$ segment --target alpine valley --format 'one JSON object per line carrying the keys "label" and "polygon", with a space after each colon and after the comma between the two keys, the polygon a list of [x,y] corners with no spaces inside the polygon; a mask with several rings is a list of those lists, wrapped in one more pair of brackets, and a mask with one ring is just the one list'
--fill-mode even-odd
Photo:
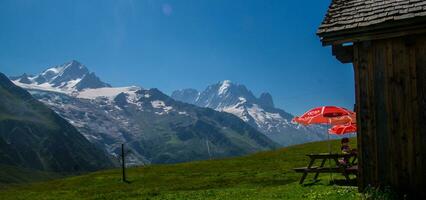
{"label": "alpine valley", "polygon": [[258,98],[248,89],[244,85],[233,83],[229,80],[225,80],[209,86],[205,90],[200,92],[194,89],[186,89],[175,91],[170,96],[176,100],[196,105],[202,107],[211,108],[222,112],[226,112],[235,115],[261,132],[280,145],[285,146],[328,139],[326,126],[318,125],[305,127],[291,122],[294,116],[281,109],[275,107],[272,97],[269,93],[262,93]]}
{"label": "alpine valley", "polygon": [[128,158],[130,164],[137,165],[155,163],[171,163],[245,155],[250,153],[274,149],[280,146],[264,134],[235,115],[174,100],[157,89],[146,89],[134,86],[124,87],[115,87],[103,82],[94,73],[90,73],[86,67],[77,61],[72,61],[62,65],[51,67],[36,75],[25,75],[9,78],[17,85],[27,90],[34,97],[49,107],[75,127],[89,141],[113,156],[118,156],[122,142],[129,149]]}

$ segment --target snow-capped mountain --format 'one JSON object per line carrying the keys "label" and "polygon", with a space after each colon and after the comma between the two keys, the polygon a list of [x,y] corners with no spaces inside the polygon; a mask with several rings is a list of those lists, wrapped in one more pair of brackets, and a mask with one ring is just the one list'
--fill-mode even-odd
{"label": "snow-capped mountain", "polygon": [[75,61],[66,64],[48,69],[36,76],[23,76],[14,78],[14,83],[28,90],[34,97],[48,106],[78,129],[88,140],[104,149],[114,156],[119,153],[121,144],[125,143],[132,153],[129,158],[131,164],[162,163],[169,163],[243,155],[249,153],[276,148],[277,144],[252,127],[233,115],[176,101],[156,89],[144,89],[136,86],[124,87],[112,87],[96,78],[96,84],[83,84],[84,79],[91,74],[84,66]]}
{"label": "snow-capped mountain", "polygon": [[194,89],[186,89],[175,91],[170,96],[176,100],[197,105],[201,107],[206,107],[214,109],[218,111],[230,113],[240,118],[265,134],[273,140],[284,146],[327,139],[326,127],[322,126],[317,126],[305,127],[291,122],[293,115],[275,107],[273,101],[272,96],[268,93],[262,93],[258,98],[243,85],[233,83],[229,80],[225,80],[209,86],[205,90],[201,92]]}
{"label": "snow-capped mountain", "polygon": [[77,61],[73,60],[73,61],[57,66],[49,68],[39,74],[34,76],[30,76],[26,74],[16,77],[11,77],[11,79],[15,84],[26,88],[46,90],[64,93],[68,93],[69,94],[76,91],[81,91],[85,89],[94,89],[98,88],[111,87],[110,85],[101,81],[94,73],[90,73],[88,69],[83,65]]}

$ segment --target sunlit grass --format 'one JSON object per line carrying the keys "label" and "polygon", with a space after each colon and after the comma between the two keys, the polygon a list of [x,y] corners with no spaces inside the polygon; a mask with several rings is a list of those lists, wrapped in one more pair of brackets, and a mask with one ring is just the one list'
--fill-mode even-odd
{"label": "sunlit grass", "polygon": [[[309,184],[309,176],[307,180],[308,185],[302,186],[297,183],[301,175],[293,172],[292,168],[305,166],[308,161],[305,155],[309,153],[319,153],[328,151],[328,142],[320,142],[295,146],[274,151],[260,153],[244,157],[219,160],[205,161],[178,164],[174,165],[158,165],[128,169],[128,179],[131,183],[121,183],[120,170],[112,170],[97,172],[85,175],[39,183],[9,187],[0,191],[0,199],[358,199],[357,188],[349,186],[336,186],[330,185],[328,174],[320,175],[321,181],[314,184]],[[338,141],[333,141],[333,147],[336,152],[339,146]],[[333,179],[344,180],[343,176],[335,174]]]}

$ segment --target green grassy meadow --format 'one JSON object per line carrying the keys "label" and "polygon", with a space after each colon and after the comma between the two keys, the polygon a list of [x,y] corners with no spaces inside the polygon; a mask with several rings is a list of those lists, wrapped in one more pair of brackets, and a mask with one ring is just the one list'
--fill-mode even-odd
{"label": "green grassy meadow", "polygon": [[[118,199],[257,199],[343,199],[347,200],[360,198],[356,187],[350,186],[341,186],[330,184],[329,174],[320,175],[320,181],[316,183],[311,183],[312,175],[308,176],[304,186],[298,184],[301,174],[293,172],[292,168],[306,166],[308,161],[305,155],[311,153],[328,152],[328,142],[318,142],[294,146],[273,151],[257,153],[249,156],[217,160],[194,162],[170,165],[156,165],[127,169],[129,183],[121,183],[121,171],[117,169],[97,172],[84,175],[35,183],[3,186],[0,190],[0,200],[11,199]],[[338,153],[339,141],[332,141],[333,151]],[[340,182],[345,178],[339,174],[333,174],[334,179]],[[356,146],[352,138],[352,147]]]}
{"label": "green grassy meadow", "polygon": [[5,165],[0,165],[0,190],[2,186],[3,187],[9,186],[11,184],[21,183],[36,182],[49,180],[62,178],[66,176],[65,174],[61,174],[57,173],[41,171],[33,170]]}

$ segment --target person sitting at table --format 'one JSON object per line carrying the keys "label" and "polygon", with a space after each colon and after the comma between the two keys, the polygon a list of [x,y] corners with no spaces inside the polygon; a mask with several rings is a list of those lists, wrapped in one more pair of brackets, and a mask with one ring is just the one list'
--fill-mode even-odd
{"label": "person sitting at table", "polygon": [[340,164],[344,165],[348,165],[349,163],[349,158],[351,157],[348,155],[352,153],[352,151],[349,144],[349,138],[345,138],[347,137],[343,138],[342,137],[341,144],[341,150],[342,154],[346,155],[341,159],[339,161]]}

